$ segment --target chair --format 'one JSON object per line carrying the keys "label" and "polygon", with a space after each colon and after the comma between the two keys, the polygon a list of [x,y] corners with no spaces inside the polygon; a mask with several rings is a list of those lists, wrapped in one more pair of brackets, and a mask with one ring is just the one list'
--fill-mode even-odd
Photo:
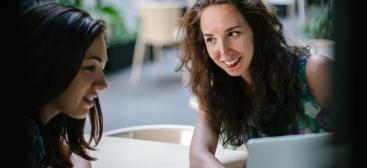
{"label": "chair", "polygon": [[174,45],[178,43],[177,38],[176,40],[179,19],[183,16],[183,9],[188,5],[179,1],[138,1],[137,6],[140,29],[138,32],[137,39],[135,46],[133,59],[132,68],[130,75],[130,83],[134,85],[139,84],[141,70],[144,60],[146,45],[151,45],[153,48],[154,61],[159,61],[160,52],[163,46]]}
{"label": "chair", "polygon": [[164,142],[184,145],[188,145],[190,144],[194,128],[194,126],[184,125],[165,124],[161,125],[148,125],[128,127],[109,131],[105,133],[104,132],[104,136],[109,136],[125,138],[139,139],[146,140]]}
{"label": "chair", "polygon": [[333,40],[323,39],[309,39],[305,42],[311,46],[311,52],[315,54],[326,56],[334,60],[335,60],[334,47],[335,49],[335,43]]}
{"label": "chair", "polygon": [[311,54],[321,55],[324,56],[328,57],[333,60],[335,60],[335,52],[334,54],[335,46],[335,41],[327,39],[298,39],[300,40],[291,41],[290,43],[291,45],[308,46],[310,49]]}
{"label": "chair", "polygon": [[[194,126],[188,125],[164,124],[159,124],[157,125],[148,125],[127,127],[113,130],[104,133],[104,136],[137,139],[141,140],[156,141],[166,143],[170,143],[187,146],[189,148],[194,130]],[[237,168],[242,167],[247,157],[247,150],[244,145],[238,148],[234,149],[228,149],[222,146],[219,140],[216,152],[216,156],[226,167],[231,168]]]}

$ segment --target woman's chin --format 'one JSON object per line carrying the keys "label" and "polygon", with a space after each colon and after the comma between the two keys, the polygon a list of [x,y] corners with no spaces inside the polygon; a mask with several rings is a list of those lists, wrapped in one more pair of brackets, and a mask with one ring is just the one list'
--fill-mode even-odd
{"label": "woman's chin", "polygon": [[70,117],[76,119],[85,119],[89,113],[89,109],[82,109],[84,110],[79,110],[77,114],[73,113],[75,114],[68,114],[70,115],[66,114]]}
{"label": "woman's chin", "polygon": [[227,70],[227,74],[232,77],[237,77],[242,75],[240,73],[232,72],[228,72]]}

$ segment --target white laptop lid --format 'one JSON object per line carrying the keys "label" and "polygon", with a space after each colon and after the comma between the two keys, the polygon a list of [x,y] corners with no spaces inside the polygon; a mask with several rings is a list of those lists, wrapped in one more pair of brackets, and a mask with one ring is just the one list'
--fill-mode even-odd
{"label": "white laptop lid", "polygon": [[311,134],[295,135],[250,139],[247,144],[248,153],[248,157],[247,164],[246,168],[325,168],[330,167],[331,163],[332,155],[332,149],[330,143],[332,137],[332,133],[320,133],[318,134]]}

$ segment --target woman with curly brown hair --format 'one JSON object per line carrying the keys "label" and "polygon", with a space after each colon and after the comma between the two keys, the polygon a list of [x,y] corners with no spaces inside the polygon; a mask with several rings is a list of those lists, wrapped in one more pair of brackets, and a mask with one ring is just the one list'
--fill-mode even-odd
{"label": "woman with curly brown hair", "polygon": [[190,148],[190,167],[224,167],[214,156],[219,136],[223,144],[229,144],[238,146],[246,143],[248,139],[269,136],[309,133],[315,133],[328,129],[327,116],[325,109],[330,102],[329,81],[332,62],[329,58],[317,55],[311,55],[306,47],[288,45],[284,37],[282,25],[274,12],[265,6],[261,0],[197,0],[186,13],[181,23],[183,38],[181,46],[182,52],[180,57],[181,63],[177,69],[189,72],[189,84],[194,94],[198,97],[200,106]]}

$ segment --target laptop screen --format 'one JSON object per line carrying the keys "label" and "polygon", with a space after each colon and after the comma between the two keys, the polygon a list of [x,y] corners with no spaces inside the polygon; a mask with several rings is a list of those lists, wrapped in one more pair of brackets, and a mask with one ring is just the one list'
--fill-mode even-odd
{"label": "laptop screen", "polygon": [[332,149],[330,143],[332,137],[332,133],[320,133],[318,134],[311,134],[293,135],[273,137],[260,138],[250,139],[247,144],[248,155],[248,159],[246,163],[246,168],[325,168],[330,167],[331,163],[332,155]]}

